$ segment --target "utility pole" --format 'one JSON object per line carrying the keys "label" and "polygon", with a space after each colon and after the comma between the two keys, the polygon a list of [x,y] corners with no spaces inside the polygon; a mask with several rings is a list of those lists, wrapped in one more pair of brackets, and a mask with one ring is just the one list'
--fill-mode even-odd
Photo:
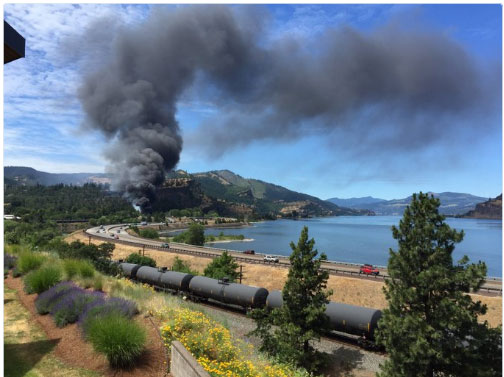
{"label": "utility pole", "polygon": [[91,245],[91,236],[88,236],[88,245]]}
{"label": "utility pole", "polygon": [[243,271],[242,273],[243,269],[243,265],[240,265],[239,281],[240,285],[242,283]]}
{"label": "utility pole", "polygon": [[145,243],[143,246],[143,256],[145,256]]}

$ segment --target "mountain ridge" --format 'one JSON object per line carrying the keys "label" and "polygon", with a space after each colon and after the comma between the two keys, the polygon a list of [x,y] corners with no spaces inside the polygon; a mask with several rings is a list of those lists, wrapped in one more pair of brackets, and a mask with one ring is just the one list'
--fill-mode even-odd
{"label": "mountain ridge", "polygon": [[[466,193],[444,192],[440,193],[428,192],[428,194],[432,194],[435,197],[440,199],[441,203],[439,210],[441,214],[452,216],[458,216],[475,209],[476,205],[483,202],[489,198],[481,197]],[[372,211],[377,215],[402,215],[406,206],[411,202],[412,196],[405,197],[407,198],[387,200],[381,202],[350,205],[347,205],[351,208],[358,209],[368,209]]]}

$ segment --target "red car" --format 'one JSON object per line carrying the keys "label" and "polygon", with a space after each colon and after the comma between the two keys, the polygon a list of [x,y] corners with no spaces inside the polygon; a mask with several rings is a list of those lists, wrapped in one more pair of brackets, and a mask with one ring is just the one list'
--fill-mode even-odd
{"label": "red car", "polygon": [[255,251],[253,250],[246,250],[242,253],[247,254],[254,255],[255,253]]}
{"label": "red car", "polygon": [[379,275],[379,271],[376,267],[372,267],[374,266],[369,264],[365,264],[360,267],[360,269],[359,274],[363,273],[367,275]]}

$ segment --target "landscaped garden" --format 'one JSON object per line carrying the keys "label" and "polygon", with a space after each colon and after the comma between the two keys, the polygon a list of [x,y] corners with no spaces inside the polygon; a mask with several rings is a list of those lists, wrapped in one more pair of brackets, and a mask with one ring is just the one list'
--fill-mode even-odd
{"label": "landscaped garden", "polygon": [[[59,244],[59,252],[35,251],[27,247],[6,245],[4,273],[21,278],[25,293],[36,297],[34,303],[36,315],[50,318],[57,328],[65,328],[75,323],[78,329],[78,336],[108,361],[110,370],[133,369],[142,361],[146,346],[151,340],[140,318],[149,317],[158,327],[168,355],[172,340],[179,340],[211,376],[251,376],[263,377],[308,375],[303,371],[294,369],[287,365],[277,364],[258,353],[252,345],[234,337],[221,318],[203,313],[197,305],[186,302],[176,296],[158,292],[148,285],[138,284],[116,275],[112,276],[97,271],[95,266],[103,266],[103,259],[97,264],[76,252],[61,251],[63,245]],[[83,245],[74,244],[70,249],[76,250]],[[164,369],[169,369],[169,362],[165,359]]]}

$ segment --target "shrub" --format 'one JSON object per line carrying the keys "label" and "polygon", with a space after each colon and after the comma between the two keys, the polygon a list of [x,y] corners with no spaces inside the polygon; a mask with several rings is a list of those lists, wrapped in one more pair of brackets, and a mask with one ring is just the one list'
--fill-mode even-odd
{"label": "shrub", "polygon": [[142,237],[152,239],[157,239],[159,238],[159,234],[155,229],[147,228],[145,229],[140,229],[139,234]]}
{"label": "shrub", "polygon": [[95,291],[103,291],[103,280],[101,276],[99,275],[97,275],[94,280],[93,285],[94,292]]}
{"label": "shrub", "polygon": [[103,316],[99,316],[90,318],[86,326],[87,331],[86,336],[93,346],[96,351],[104,354],[112,367],[125,367],[133,365],[134,361],[143,351],[146,339],[146,335],[145,330],[136,323],[120,314],[114,312]]}
{"label": "shrub", "polygon": [[78,267],[80,276],[84,278],[91,278],[94,276],[95,270],[92,264],[87,261],[79,261]]}
{"label": "shrub", "polygon": [[176,271],[190,274],[194,275],[198,275],[198,271],[192,270],[190,267],[190,263],[186,261],[184,261],[177,256],[176,255],[174,262],[172,266],[172,271]]}
{"label": "shrub", "polygon": [[15,267],[17,258],[14,256],[7,253],[5,253],[4,256],[4,269],[6,269],[8,270],[14,267]]}
{"label": "shrub", "polygon": [[91,293],[77,290],[71,290],[60,298],[56,304],[52,307],[50,312],[56,325],[59,327],[63,327],[68,324],[76,322],[83,311],[86,305],[96,300],[103,300],[104,295],[100,292],[95,292]]}
{"label": "shrub", "polygon": [[20,254],[17,262],[17,266],[19,270],[23,275],[38,268],[42,265],[46,258],[40,254],[36,254],[32,252],[24,252]]}
{"label": "shrub", "polygon": [[131,318],[139,312],[136,304],[132,301],[120,298],[110,298],[106,300],[97,300],[86,305],[79,317],[79,324],[85,334],[87,333],[87,327],[89,324],[91,319],[96,317],[105,316],[111,313],[117,313],[127,318]]}
{"label": "shrub", "polygon": [[16,278],[22,275],[18,268],[16,266],[13,270],[12,276],[15,278]]}
{"label": "shrub", "polygon": [[66,275],[67,279],[72,279],[79,271],[79,261],[78,261],[74,259],[64,259],[63,262],[63,268]]}
{"label": "shrub", "polygon": [[35,305],[38,313],[41,314],[46,314],[50,312],[54,304],[63,296],[72,290],[77,290],[82,291],[82,289],[78,287],[73,283],[68,281],[57,284],[46,291],[40,294],[35,301]]}
{"label": "shrub", "polygon": [[136,253],[132,253],[127,257],[126,262],[128,263],[132,263],[141,265],[145,266],[156,267],[156,261],[150,257],[142,256]]}
{"label": "shrub", "polygon": [[41,293],[47,290],[61,281],[62,272],[59,267],[55,266],[49,266],[49,265],[36,270],[31,272],[26,276],[24,281],[25,285],[25,290],[28,294],[35,293]]}

